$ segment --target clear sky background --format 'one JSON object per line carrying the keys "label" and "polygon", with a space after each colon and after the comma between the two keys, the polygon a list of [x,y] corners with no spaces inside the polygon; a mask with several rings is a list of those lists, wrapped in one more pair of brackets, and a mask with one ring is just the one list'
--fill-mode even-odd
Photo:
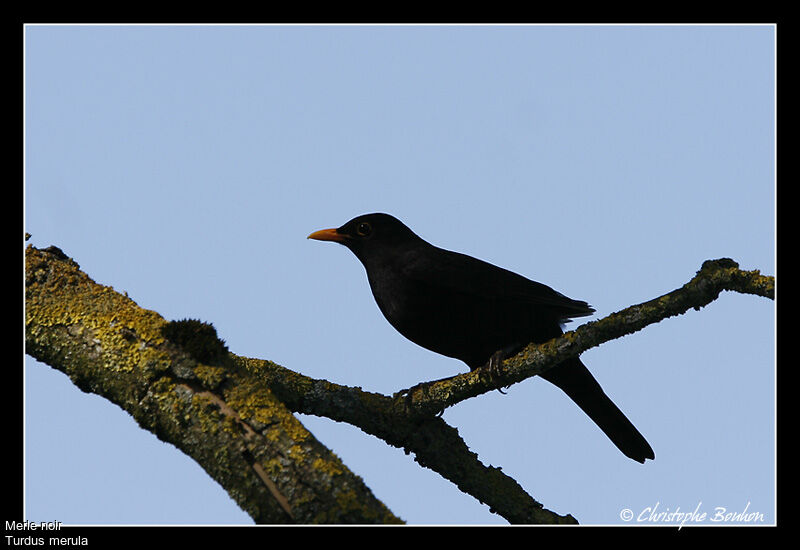
{"label": "clear sky background", "polygon": [[[775,27],[763,26],[28,26],[25,31],[25,226],[35,247],[59,246],[93,278],[170,319],[199,318],[213,323],[233,353],[271,360],[309,376],[387,394],[423,381],[465,372],[463,363],[431,353],[404,339],[383,319],[370,293],[363,268],[345,247],[305,239],[311,231],[340,225],[360,213],[391,212],[432,243],[498,264],[595,306],[598,318],[681,287],[708,258],[732,257],[744,268],[775,274]],[[642,465],[627,459],[563,393],[539,378],[456,405],[443,413],[484,464],[500,467],[546,507],[589,524],[635,523],[643,512],[760,512],[766,524],[775,520],[775,305],[763,298],[727,292],[710,305],[589,351],[582,357],[604,388],[653,446],[657,460]],[[253,522],[195,462],[137,425],[128,414],[98,396],[82,393],[59,371],[25,357],[25,518],[77,524],[248,524]],[[504,520],[411,457],[350,425],[302,415],[300,420],[350,467],[394,513],[413,524],[504,524]]]}

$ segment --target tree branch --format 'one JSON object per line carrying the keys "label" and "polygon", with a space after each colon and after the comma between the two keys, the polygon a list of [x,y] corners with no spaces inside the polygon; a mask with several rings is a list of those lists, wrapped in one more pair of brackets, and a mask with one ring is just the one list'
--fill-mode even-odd
{"label": "tree branch", "polygon": [[349,423],[414,455],[418,463],[435,471],[512,523],[577,523],[573,517],[548,511],[498,468],[483,465],[454,429],[435,414],[465,399],[521,381],[601,343],[640,330],[653,322],[711,303],[724,289],[774,298],[774,278],[740,270],[733,260],[708,261],[688,284],[664,296],[586,324],[543,345],[532,345],[503,363],[502,373],[490,375],[481,369],[421,386],[395,398],[309,378],[267,361],[228,354],[217,364],[198,363],[162,335],[166,322],[155,313],[139,308],[129,299],[93,282],[55,246],[42,251],[28,246],[26,270],[26,341],[29,354],[67,373],[82,390],[101,394],[129,411],[140,424],[193,457],[218,481],[257,522],[399,522],[328,449],[324,448],[287,410],[322,416]]}

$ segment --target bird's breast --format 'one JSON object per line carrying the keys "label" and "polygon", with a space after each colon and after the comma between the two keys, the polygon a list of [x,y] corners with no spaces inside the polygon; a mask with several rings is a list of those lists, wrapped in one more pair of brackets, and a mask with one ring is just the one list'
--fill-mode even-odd
{"label": "bird's breast", "polygon": [[512,335],[501,328],[505,322],[494,302],[483,297],[467,295],[462,292],[436,285],[425,279],[410,277],[399,270],[379,269],[368,273],[372,293],[381,312],[394,328],[411,341],[429,350],[473,364],[485,361],[491,354],[502,346],[497,345],[498,333]]}

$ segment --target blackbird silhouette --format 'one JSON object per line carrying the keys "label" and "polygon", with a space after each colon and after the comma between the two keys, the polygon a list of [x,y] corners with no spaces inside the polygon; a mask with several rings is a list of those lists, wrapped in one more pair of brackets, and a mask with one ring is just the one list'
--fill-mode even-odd
{"label": "blackbird silhouette", "polygon": [[[547,286],[470,256],[436,247],[421,238],[399,220],[389,214],[375,213],[356,217],[338,228],[317,231],[309,235],[309,239],[337,242],[347,247],[365,267],[371,290],[380,310],[391,325],[406,338],[431,351],[463,361],[472,370],[516,354],[530,343],[543,343],[562,334],[562,324],[595,312],[585,301],[573,300]],[[599,427],[626,456],[641,463],[656,456],[647,441],[604,392],[599,384],[578,357],[573,357],[539,375],[563,390]]]}

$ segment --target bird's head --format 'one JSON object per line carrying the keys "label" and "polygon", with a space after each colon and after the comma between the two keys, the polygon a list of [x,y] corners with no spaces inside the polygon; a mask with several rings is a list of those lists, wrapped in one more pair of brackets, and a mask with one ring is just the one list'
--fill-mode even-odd
{"label": "bird's head", "polygon": [[373,213],[355,217],[338,228],[326,229],[313,232],[307,238],[316,240],[337,242],[349,248],[363,263],[366,258],[394,251],[401,247],[419,242],[421,239],[399,220],[389,214],[379,213]]}

